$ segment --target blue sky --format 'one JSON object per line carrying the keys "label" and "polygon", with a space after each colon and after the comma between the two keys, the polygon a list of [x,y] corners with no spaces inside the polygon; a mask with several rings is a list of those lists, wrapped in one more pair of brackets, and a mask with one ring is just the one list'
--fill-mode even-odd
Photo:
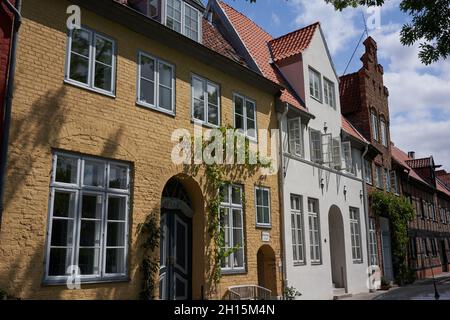
{"label": "blue sky", "polygon": [[[364,30],[364,20],[368,21],[369,33],[378,43],[379,62],[383,65],[385,72],[385,85],[389,88],[390,96],[391,139],[404,151],[415,150],[418,157],[433,155],[436,161],[450,171],[450,61],[440,61],[430,66],[423,66],[417,56],[419,46],[403,47],[399,41],[399,34],[402,24],[409,21],[409,16],[401,12],[398,7],[401,0],[387,0],[379,15],[380,21],[378,28],[371,27],[371,19],[374,15],[365,8],[347,9],[342,12],[337,12],[323,0],[259,0],[255,3],[243,0],[223,0],[249,17],[274,37],[279,36],[317,21],[321,22],[338,74],[342,75]],[[358,70],[361,64],[359,59],[364,47],[360,45],[346,73]]]}

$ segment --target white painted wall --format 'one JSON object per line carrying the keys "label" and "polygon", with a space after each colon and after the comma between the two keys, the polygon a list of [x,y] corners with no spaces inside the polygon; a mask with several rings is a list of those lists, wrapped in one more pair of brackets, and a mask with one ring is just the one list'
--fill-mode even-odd
{"label": "white painted wall", "polygon": [[[366,226],[363,200],[361,196],[363,188],[362,176],[361,151],[352,147],[352,153],[357,165],[357,172],[356,176],[311,163],[310,158],[309,133],[307,126],[302,127],[304,147],[304,159],[299,158],[288,154],[287,120],[283,119],[282,126],[283,148],[285,152],[286,177],[284,187],[284,220],[286,267],[288,286],[292,286],[302,293],[301,299],[329,299],[333,297],[332,275],[330,251],[330,237],[328,217],[331,206],[336,206],[340,209],[343,219],[345,242],[346,273],[348,292],[352,293],[369,292],[366,284],[367,276],[367,265]],[[309,127],[323,132],[324,122],[327,122],[328,132],[334,137],[338,137],[341,132],[341,119],[338,84],[338,80],[326,51],[325,43],[319,30],[315,35],[310,46],[303,54],[303,58],[287,68],[282,69],[285,76],[292,79],[305,79],[304,90],[303,98],[309,110],[316,118],[307,123]],[[303,199],[303,218],[306,261],[304,265],[294,266],[292,248],[290,194],[302,195]],[[308,197],[319,199],[322,259],[321,264],[313,266],[310,261],[310,244],[307,205]],[[309,96],[309,65],[319,72],[325,77],[335,83],[335,88],[337,105],[335,109],[317,101]],[[363,259],[361,263],[354,263],[352,258],[349,207],[354,207],[359,209],[361,235],[361,244]],[[292,76],[294,67],[304,76],[296,77]],[[344,197],[344,187],[346,187],[347,193]],[[324,188],[320,187],[323,178]]]}

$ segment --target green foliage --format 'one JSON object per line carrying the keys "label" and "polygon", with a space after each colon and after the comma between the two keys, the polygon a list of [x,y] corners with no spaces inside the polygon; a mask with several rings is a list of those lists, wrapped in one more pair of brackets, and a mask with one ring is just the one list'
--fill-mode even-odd
{"label": "green foliage", "polygon": [[[204,167],[206,178],[206,186],[207,194],[205,198],[207,202],[208,216],[208,229],[210,237],[214,242],[214,263],[212,275],[212,280],[215,285],[220,281],[221,275],[221,264],[224,259],[228,257],[240,247],[236,247],[225,250],[225,234],[223,228],[220,228],[220,204],[224,200],[220,190],[225,187],[233,183],[229,178],[232,174],[255,174],[258,169],[263,168],[270,168],[272,164],[268,159],[263,159],[259,153],[251,150],[250,145],[251,141],[247,138],[243,139],[236,138],[239,134],[235,128],[228,126],[219,128],[222,136],[226,138],[227,131],[235,133],[233,142],[234,146],[234,162],[231,164],[219,164],[215,163],[198,165],[192,164],[190,170],[193,175],[198,173],[200,167]],[[238,148],[244,148],[244,164],[238,164],[237,160]],[[209,146],[215,142],[216,137],[212,137],[211,139],[202,141],[202,152]],[[225,138],[220,142],[223,153],[223,159],[226,159],[226,144],[227,140]],[[245,206],[245,191],[242,195],[243,208]],[[256,164],[249,164],[252,158],[257,160]],[[243,146],[240,141],[244,141]],[[191,142],[196,143],[195,139]]]}
{"label": "green foliage", "polygon": [[[420,40],[420,48],[419,57],[424,64],[428,65],[441,59],[446,59],[450,53],[450,0],[402,0],[400,4],[400,10],[410,15],[412,19],[411,22],[404,24],[400,33],[400,40],[403,45],[411,46]],[[337,10],[342,10],[348,7],[367,6],[382,6],[386,2],[383,0],[324,0],[328,3],[332,3]]]}
{"label": "green foliage", "polygon": [[6,291],[2,289],[0,289],[0,300],[6,300],[8,297],[8,295]]}
{"label": "green foliage", "polygon": [[154,293],[155,291],[155,276],[159,268],[159,261],[155,252],[155,249],[159,246],[160,234],[160,230],[157,219],[157,212],[149,215],[143,223],[138,226],[138,232],[141,237],[141,247],[143,250],[143,258],[141,267],[143,275],[143,288],[140,294],[142,300],[153,300],[155,297]]}
{"label": "green foliage", "polygon": [[406,259],[407,248],[409,239],[408,236],[408,223],[414,219],[414,210],[412,205],[406,197],[399,197],[392,194],[379,191],[375,191],[370,194],[372,204],[372,208],[374,213],[379,216],[385,216],[389,218],[391,231],[392,243],[392,251],[394,272],[396,277],[397,282],[401,285],[413,281],[413,274],[407,264]]}
{"label": "green foliage", "polygon": [[291,286],[290,287],[286,287],[284,291],[284,296],[285,300],[295,300],[295,298],[302,295],[295,287]]}

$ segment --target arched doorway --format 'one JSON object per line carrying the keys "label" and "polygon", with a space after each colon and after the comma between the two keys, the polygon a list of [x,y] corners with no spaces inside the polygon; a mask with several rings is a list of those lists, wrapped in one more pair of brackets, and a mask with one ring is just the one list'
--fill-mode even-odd
{"label": "arched doorway", "polygon": [[258,284],[258,285],[262,287],[266,288],[272,291],[272,296],[277,296],[277,283],[276,262],[275,253],[273,249],[268,245],[264,245],[258,250],[257,257]]}
{"label": "arched doorway", "polygon": [[340,210],[337,206],[332,206],[330,209],[328,218],[329,222],[329,233],[330,249],[331,263],[332,281],[334,288],[343,288],[347,293],[346,257],[345,259],[345,243],[344,228],[342,214]]}
{"label": "arched doorway", "polygon": [[163,190],[161,202],[161,216],[160,225],[161,229],[160,242],[160,299],[167,300],[178,300],[191,299],[192,295],[192,220],[194,213],[191,201],[186,190],[182,184],[179,178],[173,177],[167,183]]}

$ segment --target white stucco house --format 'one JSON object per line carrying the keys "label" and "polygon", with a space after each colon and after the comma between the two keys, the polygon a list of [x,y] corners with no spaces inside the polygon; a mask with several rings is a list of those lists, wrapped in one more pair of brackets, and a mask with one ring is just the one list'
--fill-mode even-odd
{"label": "white stucco house", "polygon": [[368,292],[367,281],[368,277],[365,196],[362,167],[363,154],[369,143],[342,117],[339,96],[339,79],[334,68],[320,24],[314,24],[275,39],[245,16],[220,0],[211,0],[206,8],[211,22],[215,24],[233,45],[238,53],[244,58],[247,65],[286,88],[276,102],[279,115],[281,168],[280,179],[282,199],[280,199],[283,216],[282,229],[284,249],[283,256],[283,268],[286,287],[293,287],[301,293],[300,299],[331,299],[338,295]]}

